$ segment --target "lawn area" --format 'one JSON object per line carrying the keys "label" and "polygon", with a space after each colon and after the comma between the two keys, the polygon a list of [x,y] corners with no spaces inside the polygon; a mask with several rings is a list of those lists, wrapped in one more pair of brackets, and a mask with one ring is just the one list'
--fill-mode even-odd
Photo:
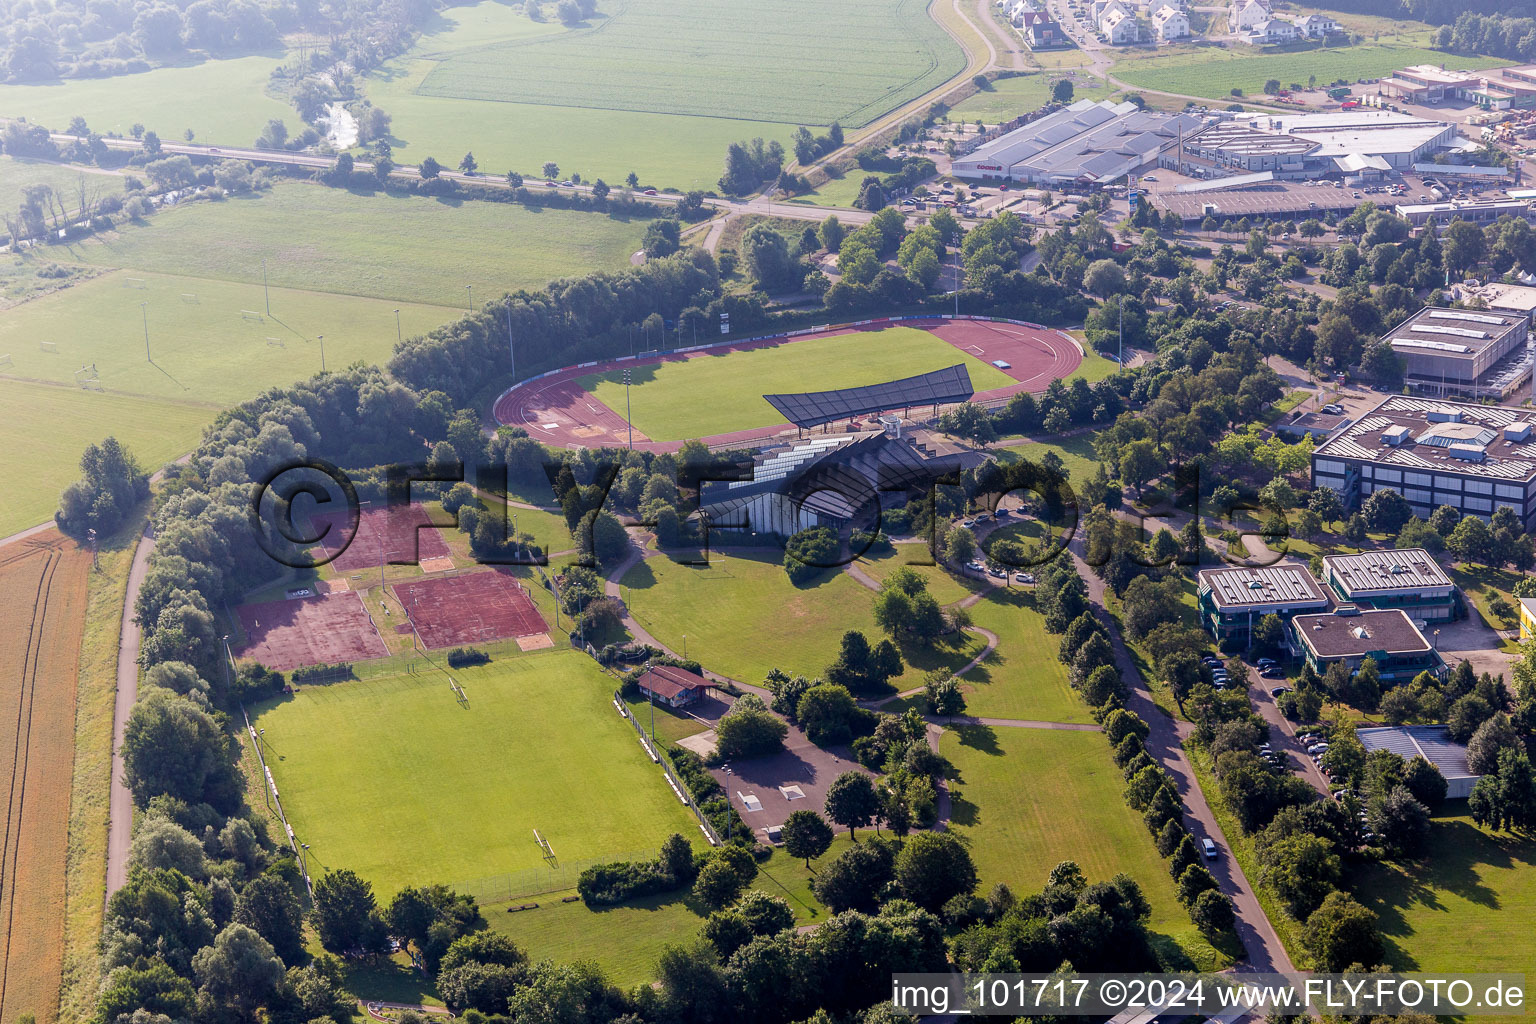
{"label": "lawn area", "polygon": [[[686,654],[714,672],[758,685],[773,667],[814,678],[836,659],[841,638],[846,630],[861,630],[873,642],[883,635],[873,622],[874,593],[843,572],[830,570],[801,588],[791,583],[782,568],[780,551],[770,548],[760,552],[739,548],[727,554],[711,550],[707,567],[688,565],[666,555],[653,555],[631,568],[622,579],[623,597],[639,626],[681,654],[686,636]],[[962,643],[940,643],[929,649],[904,646],[902,653],[908,669],[891,683],[901,689],[917,686],[928,671],[940,668],[959,669],[982,648],[980,638],[968,634]]]}
{"label": "lawn area", "polygon": [[196,446],[203,428],[212,421],[218,409],[211,405],[99,393],[68,386],[0,379],[0,452],[0,478],[11,482],[0,490],[0,538],[50,519],[57,507],[60,492],[81,475],[77,464],[86,446],[113,434],[125,444],[147,470],[154,470]]}
{"label": "lawn area", "polygon": [[62,196],[66,205],[72,210],[78,209],[78,191],[83,177],[88,193],[98,196],[123,192],[123,177],[116,172],[20,157],[4,156],[0,158],[0,210],[13,215],[21,203],[24,187],[45,183]]}
{"label": "lawn area", "polygon": [[882,582],[899,568],[911,568],[927,581],[929,591],[941,605],[948,605],[964,598],[982,585],[967,585],[968,582],[932,563],[932,556],[925,541],[921,543],[895,545],[892,550],[859,558],[857,563],[870,577]]}
{"label": "lawn area", "polygon": [[1401,67],[1417,64],[1439,65],[1449,60],[1455,68],[1472,70],[1508,65],[1510,61],[1485,57],[1448,57],[1444,52],[1419,46],[1382,43],[1356,46],[1246,55],[1213,47],[1190,53],[1120,62],[1112,69],[1116,77],[1133,86],[1215,99],[1227,99],[1232,89],[1241,88],[1245,94],[1262,96],[1263,84],[1272,77],[1286,84],[1297,82],[1306,84],[1314,74],[1319,85],[1339,79],[1375,78]]}
{"label": "lawn area", "polygon": [[425,197],[359,194],[307,183],[283,182],[267,192],[222,202],[199,202],[164,211],[138,225],[67,247],[73,258],[94,264],[261,284],[264,258],[270,285],[464,308],[470,285],[478,302],[518,289],[541,287],[552,279],[627,266],[630,254],[639,248],[645,222],[591,213],[485,202],[443,202]]}
{"label": "lawn area", "polygon": [[1157,944],[1164,960],[1180,960],[1180,952],[1203,969],[1220,969],[1228,960],[1202,936],[1174,895],[1173,883],[1139,815],[1126,806],[1121,795],[1123,782],[1111,759],[1108,743],[1101,733],[979,727],[945,729],[939,750],[954,764],[960,778],[950,786],[954,796],[951,829],[968,841],[985,891],[1001,881],[1020,894],[1040,890],[1053,866],[1064,860],[1075,860],[1091,881],[1106,881],[1121,871],[1138,881],[1153,908],[1148,929],[1167,939]]}
{"label": "lawn area", "polygon": [[[271,317],[254,318],[241,312],[265,310],[261,283],[248,284],[120,270],[12,308],[0,320],[0,351],[13,357],[6,374],[75,386],[74,370],[94,363],[106,392],[138,394],[224,407],[252,397],[264,389],[305,379],[321,370],[319,336],[324,335],[326,366],[335,370],[360,360],[373,365],[387,360],[396,342],[396,307],[404,333],[419,334],[461,315],[461,309],[278,288],[271,289]],[[152,362],[145,360],[146,320]]]}
{"label": "lawn area", "polygon": [[291,824],[311,846],[312,870],[353,869],[371,882],[384,900],[406,884],[457,884],[543,870],[545,864],[531,833],[538,828],[565,866],[654,849],[671,833],[696,834],[696,824],[643,753],[631,728],[611,708],[612,681],[578,651],[549,651],[454,671],[468,695],[468,707],[460,706],[436,672],[377,676],[361,681],[302,688],[296,696],[267,701],[253,709]]}
{"label": "lawn area", "polygon": [[[634,388],[631,396],[635,428],[656,441],[678,440],[787,422],[760,396],[764,394],[827,390],[871,384],[941,369],[961,362],[967,366],[976,391],[1009,385],[1014,379],[923,329],[891,326],[881,330],[796,341],[750,350],[698,355],[633,368]],[[578,383],[622,416],[625,405],[625,391],[620,370],[581,377]]]}
{"label": "lawn area", "polygon": [[1536,844],[1526,838],[1481,830],[1464,814],[1465,804],[1456,800],[1445,805],[1451,812],[1436,815],[1427,847],[1418,863],[1369,865],[1355,872],[1351,880],[1357,899],[1377,913],[1388,944],[1387,959],[1395,969],[1409,971],[1468,971],[1491,972],[1527,970],[1536,957],[1536,935],[1528,925],[1536,908]]}
{"label": "lawn area", "polygon": [[997,79],[989,89],[979,91],[954,106],[950,111],[951,120],[972,122],[979,119],[989,124],[1000,123],[1039,108],[1048,101],[1052,82],[1044,73]]}
{"label": "lawn area", "polygon": [[1062,460],[1068,475],[1069,482],[1076,488],[1093,477],[1099,464],[1092,445],[1093,438],[1092,434],[1079,434],[1068,437],[1058,438],[1041,437],[997,448],[996,453],[999,462],[1009,464],[1022,458],[1038,463],[1046,451],[1052,451]]}
{"label": "lawn area", "polygon": [[636,721],[660,744],[674,743],[683,738],[708,731],[710,726],[706,723],[663,705],[640,699],[625,701]]}
{"label": "lawn area", "polygon": [[[625,988],[653,980],[658,957],[667,945],[688,943],[697,936],[708,913],[686,891],[659,895],[616,907],[593,910],[580,902],[560,903],[561,893],[538,898],[539,909],[509,913],[501,906],[485,908],[490,927],[513,938],[534,960],[549,958],[559,962],[590,960],[603,969],[611,982]],[[759,873],[752,887],[785,899],[795,911],[797,923],[808,924],[826,918],[827,912],[808,891],[811,873],[781,850],[775,850],[769,860],[759,865]],[[814,869],[833,859],[850,845],[846,836],[838,836],[826,855],[812,862]]]}
{"label": "lawn area", "polygon": [[831,6],[807,0],[778,0],[768,12],[753,5],[719,5],[700,0],[621,0],[572,31],[464,47],[438,56],[437,65],[416,88],[420,94],[451,98],[672,114],[728,117],[789,124],[862,126],[890,109],[941,84],[964,67],[964,54],[928,15],[926,0],[862,0]]}
{"label": "lawn area", "polygon": [[866,172],[855,166],[830,177],[815,189],[797,196],[789,201],[797,204],[846,208],[851,207],[859,195]]}
{"label": "lawn area", "polygon": [[1056,655],[1061,641],[1044,630],[1043,617],[1035,611],[1033,597],[1023,591],[994,588],[987,597],[969,608],[974,624],[999,636],[999,645],[987,660],[962,676],[969,715],[1073,723],[1091,723],[1091,713],[1068,684],[1067,671]]}
{"label": "lawn area", "polygon": [[[1525,577],[1520,573],[1510,570],[1466,563],[1456,563],[1446,568],[1448,574],[1474,606],[1486,625],[1495,630],[1510,629],[1518,625],[1518,602],[1512,597],[1512,588]],[[1517,615],[1515,621],[1506,621],[1493,614],[1489,605],[1495,594],[1502,597],[1516,609]],[[1510,641],[1511,649],[1514,642]]]}
{"label": "lawn area", "polygon": [[267,92],[270,74],[282,61],[282,55],[264,55],[158,68],[135,74],[34,84],[0,84],[0,109],[10,118],[24,119],[62,132],[74,115],[83,116],[93,131],[128,136],[133,123],[141,123],[167,141],[182,141],[185,130],[192,129],[195,143],[250,147],[270,119],[284,119],[291,128],[299,123],[298,115],[286,101]]}

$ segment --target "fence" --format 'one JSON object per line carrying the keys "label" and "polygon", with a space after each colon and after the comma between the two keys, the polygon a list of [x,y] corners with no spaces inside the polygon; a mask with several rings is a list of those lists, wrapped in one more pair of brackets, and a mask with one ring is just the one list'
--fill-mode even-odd
{"label": "fence", "polygon": [[241,707],[242,718],[255,750],[263,773],[265,783],[281,820],[287,840],[298,862],[309,896],[313,900],[313,887],[307,867],[306,858],[286,817],[281,804],[276,783],[265,761],[261,737],[251,724],[242,702]]}
{"label": "fence", "polygon": [[617,710],[635,729],[642,745],[651,757],[662,769],[669,783],[682,803],[693,812],[701,830],[711,846],[721,846],[722,841],[715,829],[693,799],[687,787],[677,776],[665,755],[657,748],[640,723],[630,712],[623,700],[620,692],[616,690],[613,695],[613,701]]}
{"label": "fence", "polygon": [[655,861],[659,856],[659,849],[649,848],[597,859],[563,861],[552,867],[538,867],[459,882],[451,887],[457,892],[472,896],[483,906],[504,903],[520,898],[574,889],[582,872],[592,866],[620,861],[637,862]]}

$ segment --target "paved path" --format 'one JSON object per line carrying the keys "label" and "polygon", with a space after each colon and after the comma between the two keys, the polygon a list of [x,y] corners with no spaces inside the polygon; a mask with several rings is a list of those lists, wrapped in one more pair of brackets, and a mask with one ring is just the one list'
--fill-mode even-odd
{"label": "paved path", "polygon": [[113,723],[113,747],[109,801],[109,830],[107,854],[106,895],[108,899],[127,881],[127,862],[131,836],[133,805],[132,796],[126,784],[122,750],[127,719],[137,698],[138,676],[141,629],[135,618],[137,596],[146,573],[148,557],[154,546],[151,528],[147,526],[136,547],[128,578],[121,625],[117,669],[117,685]]}
{"label": "paved path", "polygon": [[1288,972],[1294,970],[1290,957],[1259,903],[1253,887],[1234,858],[1221,829],[1185,755],[1182,742],[1194,730],[1190,723],[1174,719],[1155,704],[1146,683],[1121,639],[1115,624],[1104,609],[1104,583],[1081,558],[1085,543],[1081,533],[1072,540],[1070,550],[1087,586],[1089,598],[1109,632],[1117,669],[1131,690],[1125,706],[1143,719],[1151,729],[1145,747],[1174,780],[1186,811],[1185,823],[1197,841],[1209,837],[1225,853],[1215,862],[1206,862],[1224,892],[1233,899],[1237,916],[1236,929],[1252,970],[1267,972]]}

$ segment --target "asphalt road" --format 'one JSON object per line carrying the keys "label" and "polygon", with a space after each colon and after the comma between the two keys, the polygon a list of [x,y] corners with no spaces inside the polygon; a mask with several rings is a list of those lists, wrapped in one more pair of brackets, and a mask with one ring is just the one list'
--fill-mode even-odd
{"label": "asphalt road", "polygon": [[135,608],[139,591],[147,570],[147,560],[155,544],[150,527],[146,527],[135,551],[128,579],[121,626],[117,668],[117,686],[114,712],[106,883],[107,899],[125,884],[132,825],[133,800],[124,778],[123,744],[127,719],[137,698],[138,678],[138,661],[141,639],[141,630],[135,618]]}

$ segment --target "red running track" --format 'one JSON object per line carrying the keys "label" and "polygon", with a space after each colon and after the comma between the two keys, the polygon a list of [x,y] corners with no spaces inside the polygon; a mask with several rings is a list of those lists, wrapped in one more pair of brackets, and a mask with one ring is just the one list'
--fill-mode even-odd
{"label": "red running track", "polygon": [[[583,377],[626,367],[651,365],[751,349],[789,345],[798,341],[855,333],[873,332],[895,326],[925,329],[960,350],[988,363],[1000,360],[1011,364],[1004,372],[1017,383],[975,394],[975,401],[999,400],[1024,391],[1043,393],[1052,380],[1067,377],[1081,365],[1083,354],[1078,342],[1059,330],[984,320],[878,321],[808,334],[718,345],[701,351],[602,362],[563,370],[516,386],[501,394],[492,408],[497,424],[523,427],[534,439],[557,447],[624,447],[630,440],[629,426],[621,415],[605,406],[576,382]],[[783,423],[702,438],[709,445],[737,444],[772,438],[791,429]],[[639,431],[633,433],[635,448],[659,452],[678,450],[682,441],[655,442]]]}

